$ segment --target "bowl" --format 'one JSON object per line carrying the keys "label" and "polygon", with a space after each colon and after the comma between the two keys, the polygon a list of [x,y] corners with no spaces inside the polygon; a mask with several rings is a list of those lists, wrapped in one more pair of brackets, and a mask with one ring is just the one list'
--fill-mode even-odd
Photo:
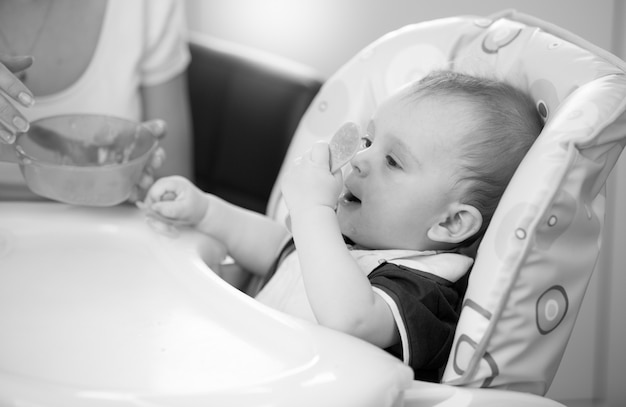
{"label": "bowl", "polygon": [[93,206],[112,206],[127,201],[134,187],[139,181],[145,166],[158,145],[158,139],[144,126],[140,123],[125,119],[110,116],[82,114],[49,117],[32,122],[29,131],[18,136],[15,147],[21,171],[28,187],[35,193],[44,197],[69,204]]}

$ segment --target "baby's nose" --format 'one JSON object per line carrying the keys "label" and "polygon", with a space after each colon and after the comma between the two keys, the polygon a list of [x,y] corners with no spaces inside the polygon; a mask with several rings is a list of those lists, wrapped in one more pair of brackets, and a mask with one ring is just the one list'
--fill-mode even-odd
{"label": "baby's nose", "polygon": [[366,174],[368,170],[369,166],[367,158],[367,150],[361,150],[351,159],[350,164],[352,168],[355,173],[362,176]]}

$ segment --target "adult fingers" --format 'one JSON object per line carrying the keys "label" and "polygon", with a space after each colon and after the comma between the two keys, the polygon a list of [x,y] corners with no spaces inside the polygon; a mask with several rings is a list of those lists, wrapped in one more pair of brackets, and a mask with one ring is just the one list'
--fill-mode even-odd
{"label": "adult fingers", "polygon": [[25,107],[30,107],[34,102],[34,97],[32,92],[13,74],[27,68],[32,64],[32,57],[8,57],[0,54],[0,90],[13,100],[19,103]]}
{"label": "adult fingers", "polygon": [[153,135],[155,137],[159,139],[165,137],[167,128],[165,120],[155,119],[154,120],[150,120],[142,123],[142,125],[150,131]]}
{"label": "adult fingers", "polygon": [[28,121],[22,115],[1,93],[0,96],[0,138],[3,142],[11,144],[15,141],[17,133],[29,131],[28,130],[30,126]]}
{"label": "adult fingers", "polygon": [[6,66],[10,71],[14,73],[22,71],[30,67],[34,61],[31,56],[15,56],[4,54],[0,54],[0,63]]}
{"label": "adult fingers", "polygon": [[13,101],[18,103],[26,107],[30,107],[34,102],[34,97],[30,91],[13,73],[29,67],[32,62],[32,58],[28,57],[13,57],[2,55],[0,57],[0,140],[9,144],[14,142],[17,133],[29,130],[29,124],[26,118],[13,106]]}
{"label": "adult fingers", "polygon": [[160,147],[159,146],[151,156],[149,166],[154,170],[161,168],[166,158],[166,154],[164,149]]}

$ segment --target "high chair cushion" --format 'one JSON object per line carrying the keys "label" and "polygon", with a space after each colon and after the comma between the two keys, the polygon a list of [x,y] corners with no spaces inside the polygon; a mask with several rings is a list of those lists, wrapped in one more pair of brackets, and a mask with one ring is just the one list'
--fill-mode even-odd
{"label": "high chair cushion", "polygon": [[[626,123],[626,79],[624,62],[607,52],[556,26],[514,11],[506,11],[487,18],[459,17],[436,20],[408,26],[384,36],[361,51],[326,82],[301,121],[286,157],[281,173],[316,140],[329,138],[343,122],[352,121],[364,127],[378,104],[399,87],[423,76],[432,69],[449,67],[472,74],[487,75],[507,81],[529,92],[546,122],[544,130],[520,166],[505,193],[482,242],[470,278],[452,350],[443,378],[443,383],[477,387],[498,387],[545,395],[558,368],[599,253],[605,210],[605,181],[625,145]],[[280,221],[286,217],[286,209],[279,192],[280,176],[271,197],[268,213]]]}

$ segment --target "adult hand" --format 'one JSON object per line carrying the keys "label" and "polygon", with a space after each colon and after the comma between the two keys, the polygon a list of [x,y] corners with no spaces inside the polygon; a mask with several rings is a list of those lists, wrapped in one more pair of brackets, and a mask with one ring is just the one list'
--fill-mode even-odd
{"label": "adult hand", "polygon": [[[154,184],[155,180],[154,172],[162,166],[165,159],[165,151],[159,146],[155,151],[144,169],[141,179],[131,194],[130,201],[134,202],[142,200],[145,195],[147,190]],[[150,131],[154,137],[160,140],[165,136],[167,127],[165,121],[156,119],[145,122],[141,124]]]}
{"label": "adult hand", "polygon": [[18,103],[25,107],[29,107],[33,105],[34,101],[34,97],[30,90],[15,75],[31,66],[33,62],[33,58],[29,56],[12,56],[4,54],[0,54],[0,141],[9,144],[14,143],[17,133],[27,131],[29,127],[29,122],[15,107],[13,103]]}

